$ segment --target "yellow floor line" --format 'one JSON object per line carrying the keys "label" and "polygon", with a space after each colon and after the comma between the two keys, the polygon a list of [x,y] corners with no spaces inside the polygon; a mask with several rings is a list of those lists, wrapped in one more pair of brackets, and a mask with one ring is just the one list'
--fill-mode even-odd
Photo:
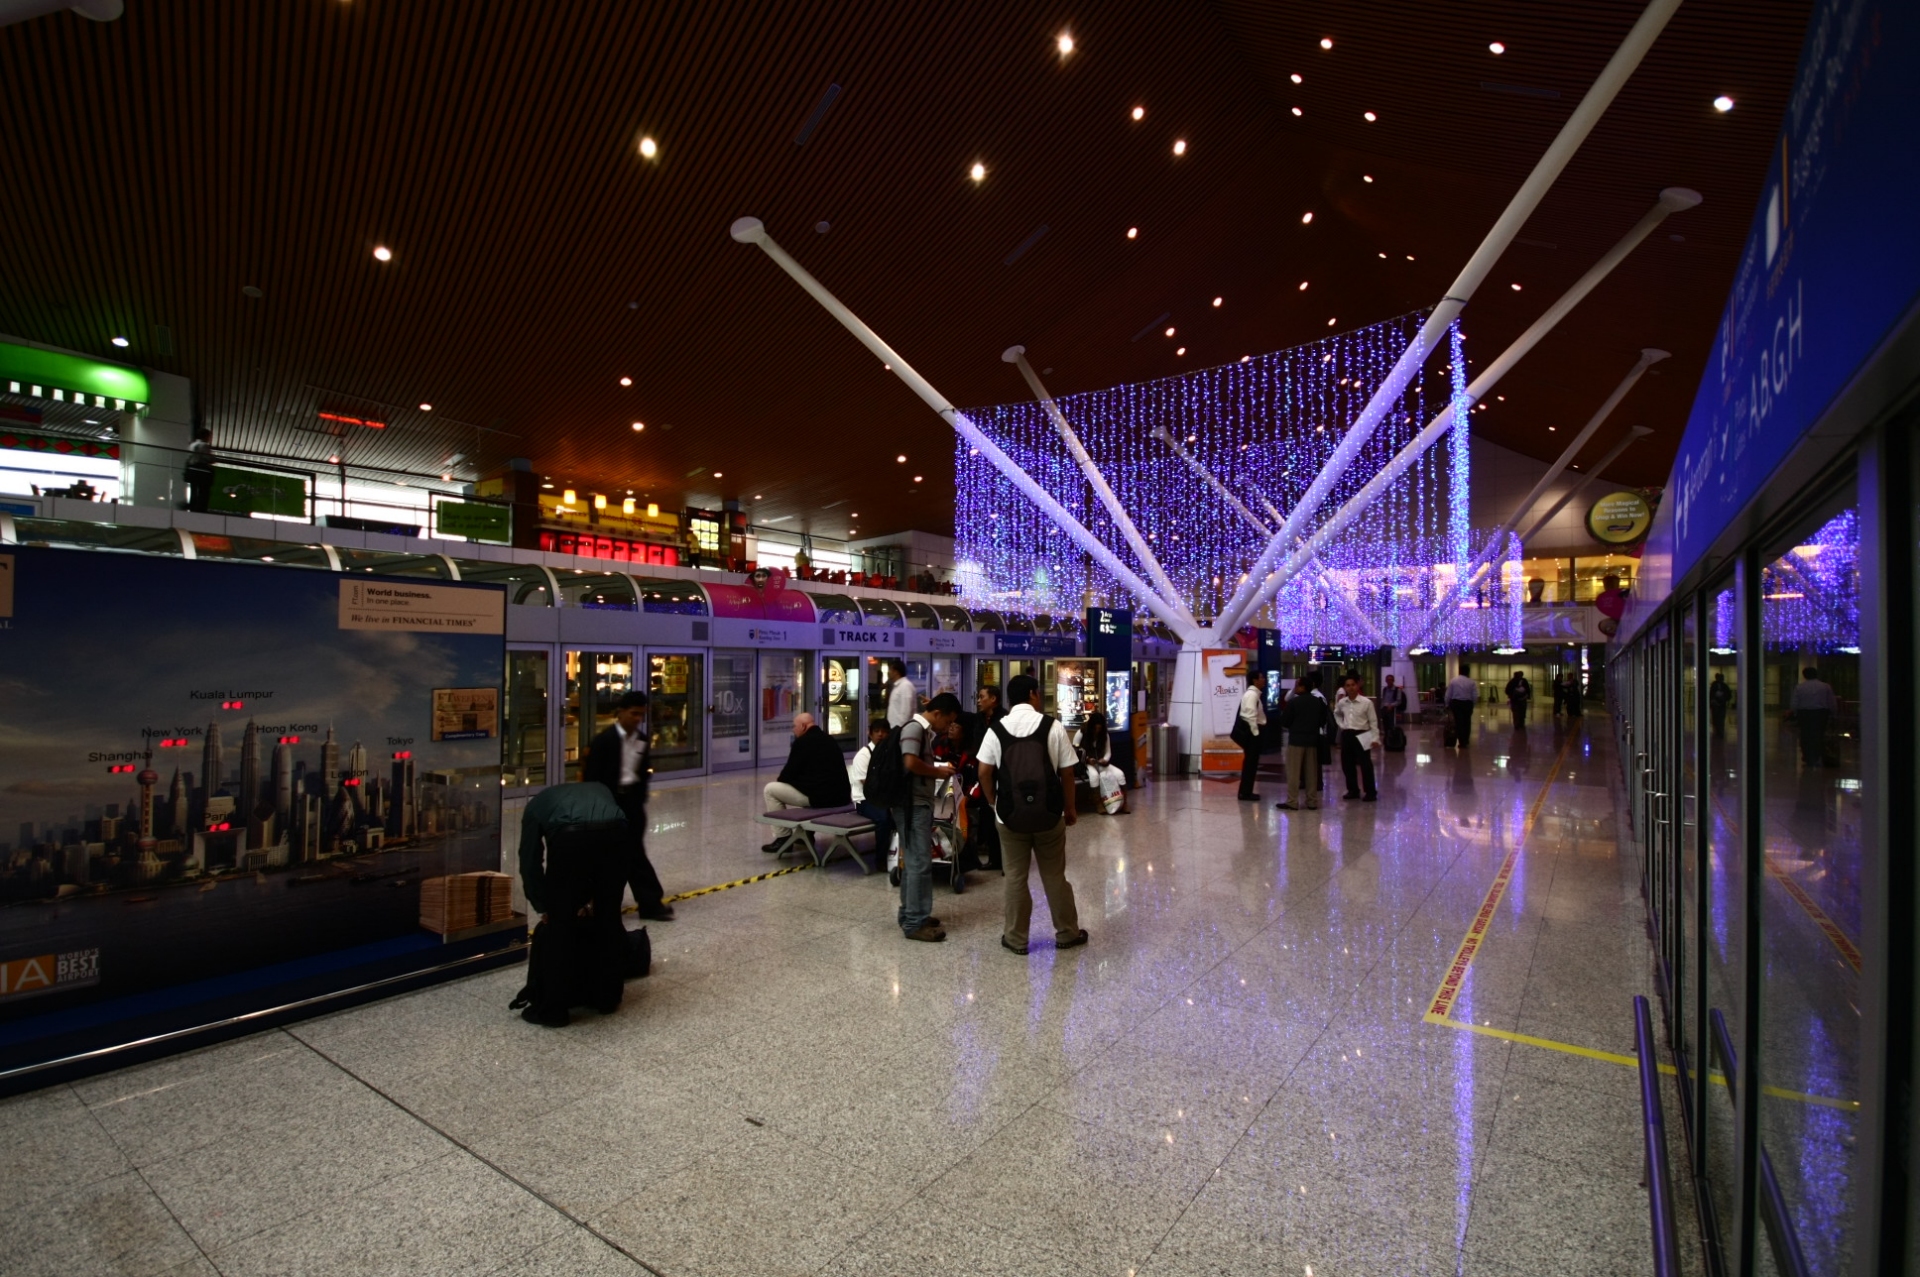
{"label": "yellow floor line", "polygon": [[1489,927],[1494,913],[1508,886],[1519,854],[1529,837],[1568,752],[1581,733],[1569,731],[1551,770],[1528,812],[1519,836],[1503,861],[1430,1004],[1426,1014],[1428,1020],[1448,1021],[1462,984]]}
{"label": "yellow floor line", "polygon": [[[1428,1014],[1423,1019],[1428,1023],[1520,1044],[1628,1067],[1637,1067],[1639,1061],[1634,1056],[1605,1051]],[[1793,1091],[1773,1086],[1762,1086],[1762,1092],[1768,1096],[1848,1111],[1858,1111],[1859,1101]],[[1673,1076],[1678,1072],[1674,1065],[1662,1063],[1657,1066],[1662,1075]],[[1709,1074],[1709,1081],[1716,1085],[1725,1086],[1724,1076],[1717,1071]]]}
{"label": "yellow floor line", "polygon": [[1804,911],[1857,973],[1862,970],[1862,954],[1849,935],[1835,922],[1797,881],[1769,861],[1765,866],[1766,871]]}
{"label": "yellow floor line", "polygon": [[[764,881],[815,867],[811,862],[785,867],[765,873],[729,882],[665,896],[662,903],[670,905],[677,902]],[[636,913],[637,905],[626,905],[623,913]]]}

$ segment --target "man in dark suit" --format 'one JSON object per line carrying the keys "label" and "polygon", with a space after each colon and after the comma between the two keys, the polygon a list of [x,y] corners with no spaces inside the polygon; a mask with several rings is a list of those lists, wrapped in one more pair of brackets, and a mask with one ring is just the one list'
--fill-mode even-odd
{"label": "man in dark suit", "polygon": [[648,698],[644,691],[634,690],[623,694],[616,704],[615,724],[592,739],[582,769],[582,781],[606,785],[626,818],[630,839],[627,874],[639,916],[651,920],[672,920],[675,911],[663,901],[663,889],[645,850],[646,806],[650,772],[649,737],[646,727]]}

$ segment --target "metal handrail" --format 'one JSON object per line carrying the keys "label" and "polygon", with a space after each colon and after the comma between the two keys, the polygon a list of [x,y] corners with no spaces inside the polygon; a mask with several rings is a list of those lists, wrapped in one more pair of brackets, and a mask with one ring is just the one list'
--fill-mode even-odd
{"label": "metal handrail", "polygon": [[[1760,1201],[1762,1220],[1766,1227],[1777,1265],[1787,1277],[1810,1277],[1810,1270],[1789,1213],[1768,1153],[1763,1146],[1759,1151]],[[1711,1008],[1709,1014],[1714,1044],[1731,1100],[1738,1106],[1738,1062],[1723,1013],[1717,1008]]]}
{"label": "metal handrail", "polygon": [[1677,1228],[1675,1222],[1667,1156],[1663,1108],[1660,1097],[1658,1063],[1655,1054],[1649,1002],[1645,996],[1634,997],[1635,1032],[1643,1113],[1646,1181],[1649,1194],[1654,1270],[1656,1277],[1678,1277],[1681,1270]]}

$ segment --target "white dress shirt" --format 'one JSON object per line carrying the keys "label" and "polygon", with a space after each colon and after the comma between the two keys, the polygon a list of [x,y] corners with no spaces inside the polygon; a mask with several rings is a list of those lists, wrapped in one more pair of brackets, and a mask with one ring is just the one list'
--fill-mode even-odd
{"label": "white dress shirt", "polygon": [[1478,702],[1478,684],[1468,675],[1457,675],[1447,683],[1446,696],[1449,701],[1461,701]]}
{"label": "white dress shirt", "polygon": [[623,788],[640,782],[645,777],[648,741],[645,735],[639,732],[630,733],[616,722],[615,727],[621,738],[622,744],[619,783]]}
{"label": "white dress shirt", "polygon": [[1242,694],[1239,710],[1239,716],[1257,735],[1267,722],[1261,686],[1259,683],[1251,683]]}
{"label": "white dress shirt", "polygon": [[1377,731],[1379,725],[1373,702],[1364,695],[1349,697],[1343,693],[1335,698],[1332,708],[1337,729],[1361,732]]}
{"label": "white dress shirt", "polygon": [[887,704],[887,720],[890,727],[901,727],[914,717],[919,707],[916,690],[910,680],[903,676],[894,682],[890,691]]}

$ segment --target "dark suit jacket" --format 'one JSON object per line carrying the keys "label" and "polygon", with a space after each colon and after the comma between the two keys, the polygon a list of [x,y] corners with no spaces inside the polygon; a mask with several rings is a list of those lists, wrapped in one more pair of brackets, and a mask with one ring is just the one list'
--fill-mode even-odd
{"label": "dark suit jacket", "polygon": [[845,806],[852,803],[850,778],[840,749],[826,733],[816,724],[794,740],[778,781],[790,785],[804,793],[815,807]]}
{"label": "dark suit jacket", "polygon": [[[583,763],[581,781],[604,784],[610,792],[619,795],[622,742],[618,727],[609,727],[592,739]],[[650,772],[650,738],[643,729],[641,738],[647,741],[649,748],[640,774],[637,794],[640,802],[645,803]]]}

